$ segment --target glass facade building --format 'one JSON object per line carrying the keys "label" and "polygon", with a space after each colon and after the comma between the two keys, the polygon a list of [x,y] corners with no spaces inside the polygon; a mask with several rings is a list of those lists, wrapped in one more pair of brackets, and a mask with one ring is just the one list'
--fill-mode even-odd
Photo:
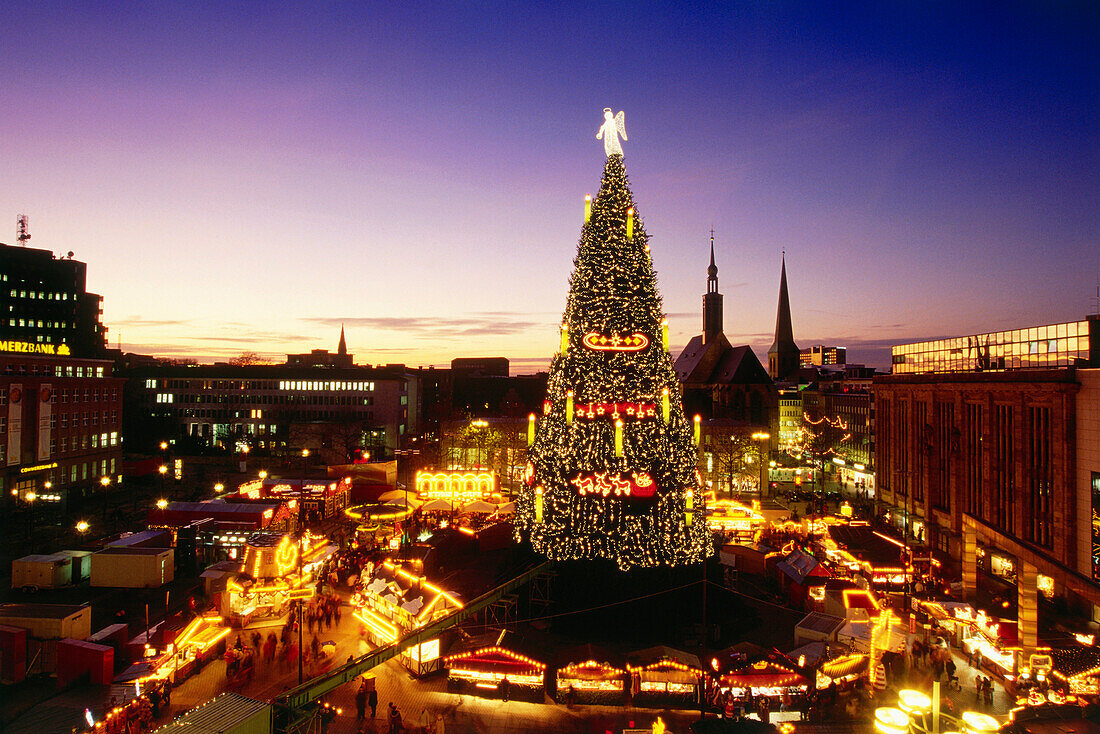
{"label": "glass facade building", "polygon": [[1098,366],[1100,362],[1100,317],[1092,316],[1084,320],[898,345],[892,348],[892,373],[899,374],[997,371],[1078,366]]}

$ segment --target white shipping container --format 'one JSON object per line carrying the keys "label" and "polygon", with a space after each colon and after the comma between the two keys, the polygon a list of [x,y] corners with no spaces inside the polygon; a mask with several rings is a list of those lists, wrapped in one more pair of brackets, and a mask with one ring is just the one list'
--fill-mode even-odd
{"label": "white shipping container", "polygon": [[91,587],[158,588],[174,580],[174,548],[108,548],[91,555]]}
{"label": "white shipping container", "polygon": [[52,554],[50,555],[31,555],[12,561],[12,588],[33,590],[65,586],[71,583],[72,558],[64,554]]}

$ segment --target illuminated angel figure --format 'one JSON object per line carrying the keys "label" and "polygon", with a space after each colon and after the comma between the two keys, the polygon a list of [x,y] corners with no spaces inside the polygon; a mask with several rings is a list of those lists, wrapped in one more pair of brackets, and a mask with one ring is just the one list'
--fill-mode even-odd
{"label": "illuminated angel figure", "polygon": [[610,108],[604,108],[604,121],[595,138],[604,140],[605,153],[609,157],[614,154],[624,155],[618,138],[620,134],[623,140],[628,140],[625,128],[625,114],[622,110],[615,116]]}

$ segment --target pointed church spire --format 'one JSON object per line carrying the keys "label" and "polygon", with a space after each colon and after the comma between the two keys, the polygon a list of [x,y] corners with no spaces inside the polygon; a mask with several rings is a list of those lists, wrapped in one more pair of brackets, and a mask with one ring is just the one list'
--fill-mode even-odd
{"label": "pointed church spire", "polygon": [[710,263],[708,269],[708,292],[717,292],[718,288],[717,277],[718,273],[718,269],[715,262],[714,247],[714,230],[712,226],[710,241]]}
{"label": "pointed church spire", "polygon": [[768,352],[769,362],[769,374],[775,380],[788,379],[799,367],[799,350],[793,339],[793,332],[785,267],[785,250],[782,260],[779,299],[774,341]]}
{"label": "pointed church spire", "polygon": [[347,351],[344,330],[344,326],[342,323],[337,355],[346,355]]}
{"label": "pointed church spire", "polygon": [[714,231],[712,226],[710,244],[710,263],[708,268],[707,291],[703,297],[703,343],[708,343],[723,332],[723,297],[718,291],[718,269],[715,262],[714,245]]}

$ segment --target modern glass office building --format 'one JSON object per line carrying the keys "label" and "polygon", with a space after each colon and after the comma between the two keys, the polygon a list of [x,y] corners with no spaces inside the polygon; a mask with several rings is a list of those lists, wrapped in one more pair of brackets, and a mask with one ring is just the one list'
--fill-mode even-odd
{"label": "modern glass office building", "polygon": [[1100,366],[1100,316],[1091,316],[1085,320],[942,339],[894,346],[892,350],[892,373],[899,374],[997,371],[1078,366]]}

